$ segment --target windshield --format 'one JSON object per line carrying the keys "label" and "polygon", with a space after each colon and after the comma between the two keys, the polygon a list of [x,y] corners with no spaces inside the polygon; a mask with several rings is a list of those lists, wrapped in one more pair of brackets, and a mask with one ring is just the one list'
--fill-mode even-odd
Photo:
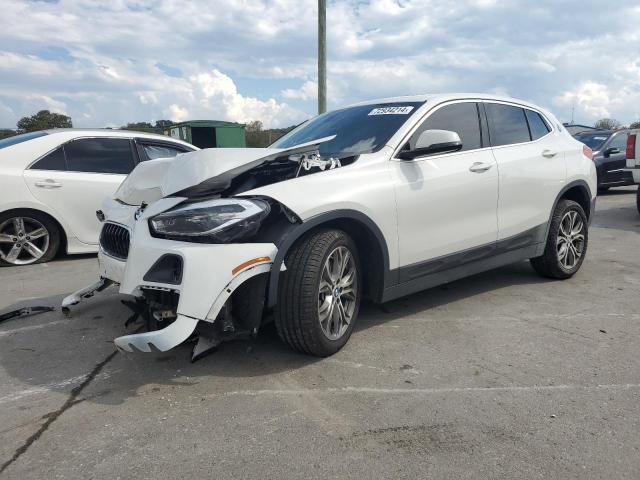
{"label": "windshield", "polygon": [[0,149],[21,143],[25,142],[29,140],[47,135],[47,133],[42,131],[37,132],[32,132],[14,136],[0,140]]}
{"label": "windshield", "polygon": [[602,145],[606,142],[610,135],[606,134],[581,134],[574,137],[579,141],[586,145],[594,151],[598,151]]}
{"label": "windshield", "polygon": [[339,158],[374,152],[382,148],[391,137],[424,102],[404,102],[396,103],[372,104],[347,108],[326,113],[316,117],[301,125],[274,143],[271,147],[276,148],[290,148],[314,140],[335,135],[335,139],[322,143],[319,147],[320,155],[324,157],[334,156]]}

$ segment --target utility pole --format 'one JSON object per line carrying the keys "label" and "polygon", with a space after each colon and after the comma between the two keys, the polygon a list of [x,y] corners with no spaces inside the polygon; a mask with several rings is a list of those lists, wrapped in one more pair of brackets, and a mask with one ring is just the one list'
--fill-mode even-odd
{"label": "utility pole", "polygon": [[571,124],[574,124],[574,119],[575,105],[572,105],[571,122]]}
{"label": "utility pole", "polygon": [[318,113],[321,114],[326,111],[326,0],[318,0]]}

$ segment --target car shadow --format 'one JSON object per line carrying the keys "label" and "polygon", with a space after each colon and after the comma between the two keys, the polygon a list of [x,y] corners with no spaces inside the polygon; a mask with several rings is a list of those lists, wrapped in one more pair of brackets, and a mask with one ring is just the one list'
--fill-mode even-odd
{"label": "car shadow", "polygon": [[[0,324],[0,364],[7,375],[24,384],[53,391],[69,391],[73,386],[68,379],[81,378],[114,352],[113,338],[133,331],[137,326],[125,330],[124,323],[130,312],[119,302],[123,297],[116,293],[103,293],[75,307],[71,317],[65,318],[59,310],[27,318],[14,319]],[[118,404],[133,396],[146,386],[182,386],[198,384],[201,377],[222,379],[260,377],[301,369],[324,360],[294,352],[280,340],[273,323],[264,327],[256,338],[223,343],[216,351],[194,363],[190,363],[191,343],[185,343],[165,353],[118,353],[104,368],[97,392],[87,400],[99,403]],[[429,316],[429,311],[440,306],[506,287],[547,282],[535,274],[526,261],[457,281],[381,305],[364,301],[354,334],[382,324],[393,322],[418,312]],[[28,301],[30,305],[59,306],[62,295]],[[10,306],[5,311],[24,306],[25,302]]]}

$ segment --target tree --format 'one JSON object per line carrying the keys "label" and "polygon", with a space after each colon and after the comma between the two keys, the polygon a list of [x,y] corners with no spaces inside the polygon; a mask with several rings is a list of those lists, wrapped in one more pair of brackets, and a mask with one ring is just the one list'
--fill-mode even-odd
{"label": "tree", "polygon": [[262,122],[258,120],[255,120],[248,123],[245,128],[246,132],[259,132],[263,130],[263,126]]}
{"label": "tree", "polygon": [[120,128],[123,130],[129,130],[141,132],[155,133],[155,128],[148,122],[136,122],[132,123],[128,123],[124,126]]}
{"label": "tree", "polygon": [[165,128],[171,127],[174,123],[173,121],[169,120],[156,120],[155,127],[157,129],[161,130]]}
{"label": "tree", "polygon": [[599,120],[595,123],[594,127],[597,128],[608,130],[614,130],[621,127],[621,123],[618,121],[614,119],[608,118],[604,118]]}
{"label": "tree", "polygon": [[0,140],[6,138],[12,137],[12,136],[16,135],[16,131],[9,129],[0,129]]}
{"label": "tree", "polygon": [[629,126],[630,129],[639,129],[640,127],[640,121],[633,121]]}
{"label": "tree", "polygon": [[23,117],[17,122],[17,126],[20,133],[30,132],[54,128],[72,128],[72,124],[71,117],[61,114],[53,113],[48,110],[42,110],[37,113],[29,117]]}

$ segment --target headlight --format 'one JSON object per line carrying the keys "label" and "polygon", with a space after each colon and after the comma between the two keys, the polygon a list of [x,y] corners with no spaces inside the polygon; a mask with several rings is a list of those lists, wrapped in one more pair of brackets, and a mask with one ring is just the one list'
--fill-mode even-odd
{"label": "headlight", "polygon": [[262,221],[270,212],[270,207],[267,202],[256,199],[218,199],[188,205],[162,213],[150,219],[150,227],[153,233],[166,238],[200,242],[227,243],[237,240],[247,238],[255,234],[259,228]]}

